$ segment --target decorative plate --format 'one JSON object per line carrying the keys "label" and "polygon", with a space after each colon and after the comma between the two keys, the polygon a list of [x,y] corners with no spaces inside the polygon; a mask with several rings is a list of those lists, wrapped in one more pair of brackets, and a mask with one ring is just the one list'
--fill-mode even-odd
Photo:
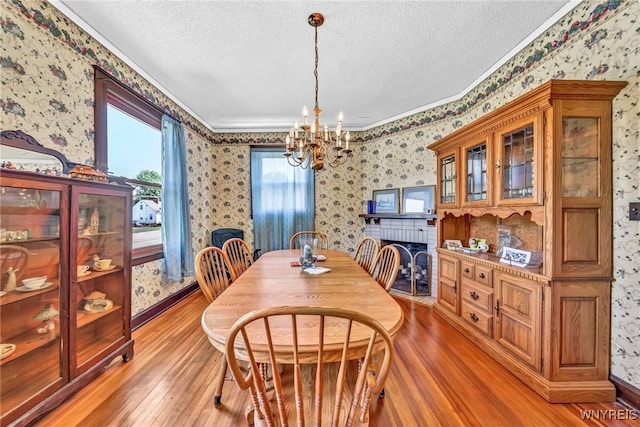
{"label": "decorative plate", "polygon": [[106,299],[98,299],[94,300],[88,300],[84,306],[84,311],[87,313],[96,313],[106,311],[113,307],[113,301]]}
{"label": "decorative plate", "polygon": [[0,346],[0,359],[2,359],[8,356],[14,352],[16,348],[16,345],[11,343],[1,343]]}

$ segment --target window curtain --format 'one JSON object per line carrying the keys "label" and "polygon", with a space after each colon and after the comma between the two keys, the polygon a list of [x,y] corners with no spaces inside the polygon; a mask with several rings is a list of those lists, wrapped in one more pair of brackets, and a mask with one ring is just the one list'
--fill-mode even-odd
{"label": "window curtain", "polygon": [[296,232],[314,229],[314,175],[311,168],[305,169],[290,166],[284,156],[282,149],[252,148],[251,153],[252,209],[255,243],[255,248],[259,248],[262,253],[289,247],[289,237]]}
{"label": "window curtain", "polygon": [[162,183],[162,236],[166,273],[169,280],[179,280],[185,277],[194,275],[194,257],[192,243],[190,208],[188,192],[186,151],[183,125],[167,115],[163,115],[162,122],[162,160],[163,164]]}

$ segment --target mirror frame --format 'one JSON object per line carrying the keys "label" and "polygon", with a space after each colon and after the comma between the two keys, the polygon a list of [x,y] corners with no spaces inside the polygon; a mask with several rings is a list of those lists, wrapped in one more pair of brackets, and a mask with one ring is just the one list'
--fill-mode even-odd
{"label": "mirror frame", "polygon": [[33,137],[20,130],[9,130],[0,132],[0,144],[3,145],[52,156],[62,163],[62,174],[68,174],[70,170],[77,164],[69,161],[64,155],[57,151],[43,146]]}

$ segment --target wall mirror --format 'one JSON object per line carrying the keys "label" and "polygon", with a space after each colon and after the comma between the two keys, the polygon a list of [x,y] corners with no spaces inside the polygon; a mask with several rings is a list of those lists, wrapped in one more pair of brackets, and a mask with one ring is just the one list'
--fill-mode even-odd
{"label": "wall mirror", "polygon": [[2,131],[0,135],[0,165],[4,168],[54,175],[67,174],[75,164],[68,161],[65,156],[55,150],[50,149],[43,146],[33,137],[19,130],[11,130],[9,131]]}

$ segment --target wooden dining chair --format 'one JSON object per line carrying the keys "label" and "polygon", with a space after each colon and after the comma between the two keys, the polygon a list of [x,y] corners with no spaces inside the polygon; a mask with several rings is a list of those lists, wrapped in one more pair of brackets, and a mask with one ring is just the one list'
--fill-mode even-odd
{"label": "wooden dining chair", "polygon": [[377,240],[373,238],[369,237],[364,237],[359,243],[356,250],[354,258],[359,265],[368,273],[372,275],[374,267],[374,263],[377,255],[380,250],[380,246]]}
{"label": "wooden dining chair", "polygon": [[372,277],[388,292],[393,285],[397,277],[400,264],[400,252],[394,245],[385,245],[379,252],[374,263],[374,269]]}
{"label": "wooden dining chair", "polygon": [[223,252],[227,255],[230,267],[234,272],[236,277],[238,277],[252,265],[254,261],[248,244],[242,239],[238,238],[232,238],[225,241],[222,248]]}
{"label": "wooden dining chair", "polygon": [[329,245],[328,244],[328,239],[325,233],[314,231],[301,231],[294,234],[290,237],[289,246],[290,249],[299,249],[299,239],[307,237],[310,238],[318,238],[318,250],[327,250]]}
{"label": "wooden dining chair", "polygon": [[[237,278],[234,271],[231,267],[228,257],[222,249],[213,246],[202,249],[196,256],[195,265],[196,277],[199,285],[206,299],[211,302],[230,286],[233,280]],[[222,357],[222,366],[216,384],[216,388],[214,398],[214,405],[218,408],[221,404],[221,400],[222,390],[226,375],[227,369],[227,363],[226,358]]]}
{"label": "wooden dining chair", "polygon": [[[254,417],[258,417],[265,425],[304,425],[305,421],[314,426],[343,425],[366,426],[369,422],[369,408],[383,387],[390,367],[393,351],[392,338],[380,323],[368,315],[340,308],[315,306],[283,306],[264,308],[247,313],[232,326],[226,341],[226,351],[229,367],[239,388],[250,391],[252,406],[247,414],[248,425],[253,425]],[[271,406],[271,401],[260,373],[259,364],[265,362],[283,367],[273,370],[273,390],[275,397],[275,411]],[[342,344],[325,345],[324,325],[337,323],[344,327],[338,336],[344,337]],[[351,340],[355,330],[366,331],[364,336],[369,336],[366,348],[355,349]],[[309,344],[314,346],[313,356],[302,361],[299,354],[302,347],[308,348]],[[251,337],[262,336],[268,344],[260,347],[252,346]],[[238,354],[250,364],[248,373],[241,372]],[[310,333],[308,325],[315,324],[313,317],[317,319],[316,333]],[[379,357],[376,371],[372,358],[374,351]],[[363,356],[358,360],[349,360],[354,354]],[[282,345],[282,336],[287,338],[288,344]]]}

